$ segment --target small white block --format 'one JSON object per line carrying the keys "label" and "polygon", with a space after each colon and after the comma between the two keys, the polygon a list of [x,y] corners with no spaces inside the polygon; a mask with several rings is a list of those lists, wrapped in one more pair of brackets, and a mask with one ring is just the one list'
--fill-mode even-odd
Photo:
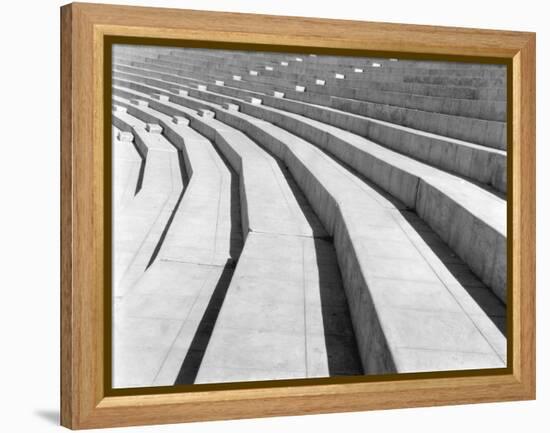
{"label": "small white block", "polygon": [[308,56],[313,57],[317,57],[317,55],[315,54],[311,54]]}
{"label": "small white block", "polygon": [[218,80],[216,80],[215,83],[218,86],[224,86],[224,81]]}
{"label": "small white block", "polygon": [[239,111],[239,107],[237,104],[227,103],[223,103],[222,106],[223,108],[228,110],[231,111]]}
{"label": "small white block", "polygon": [[297,62],[301,62],[304,60],[302,58],[298,57],[295,59]]}
{"label": "small white block", "polygon": [[152,133],[158,134],[162,133],[162,128],[161,126],[157,124],[147,123],[146,126],[146,131]]}
{"label": "small white block", "polygon": [[184,90],[180,89],[179,91],[178,89],[178,94],[181,96],[188,96],[189,94],[188,90]]}
{"label": "small white block", "polygon": [[242,79],[242,77],[238,75],[233,75],[233,80],[237,81],[241,81]]}
{"label": "small white block", "polygon": [[133,99],[132,98],[131,103],[138,106],[147,107],[148,105],[148,101],[137,99]]}
{"label": "small white block", "polygon": [[372,63],[372,65],[370,66],[375,67],[381,67],[381,64],[379,63]]}
{"label": "small white block", "polygon": [[269,71],[273,71],[275,69],[271,66],[265,66],[265,70]]}
{"label": "small white block", "polygon": [[274,97],[279,98],[284,98],[285,95],[284,92],[274,91]]}
{"label": "small white block", "polygon": [[279,63],[282,65],[283,66],[288,66],[288,62],[283,61]]}
{"label": "small white block", "polygon": [[397,62],[399,60],[396,58],[390,58],[389,61]]}
{"label": "small white block", "polygon": [[127,112],[127,107],[118,105],[114,105],[114,110],[112,111],[122,113]]}
{"label": "small white block", "polygon": [[169,101],[169,96],[164,94],[156,93],[152,95],[154,98],[160,101]]}
{"label": "small white block", "polygon": [[181,125],[188,125],[190,120],[182,116],[173,116],[172,121],[174,124]]}
{"label": "small white block", "polygon": [[250,70],[249,73],[252,76],[258,76],[258,71],[252,70]]}
{"label": "small white block", "polygon": [[344,79],[345,77],[345,75],[343,74],[336,73],[335,76],[336,79]]}
{"label": "small white block", "polygon": [[326,82],[324,81],[326,80],[316,79],[315,84],[318,85],[322,85],[324,86]]}
{"label": "small white block", "polygon": [[256,105],[260,105],[262,104],[262,100],[260,98],[250,97],[246,100],[252,104]]}
{"label": "small white block", "polygon": [[201,91],[205,91],[207,90],[207,86],[206,85],[202,85],[200,84],[196,86],[197,90]]}
{"label": "small white block", "polygon": [[354,72],[357,73],[362,73],[363,71],[363,69],[361,68],[354,68]]}
{"label": "small white block", "polygon": [[295,88],[296,91],[299,92],[304,92],[305,90],[305,86],[301,86],[297,85]]}
{"label": "small white block", "polygon": [[215,115],[214,111],[209,110],[205,109],[200,109],[198,113],[201,117],[214,119]]}
{"label": "small white block", "polygon": [[133,134],[129,132],[125,131],[119,131],[117,137],[119,141],[126,142],[132,142],[134,138]]}

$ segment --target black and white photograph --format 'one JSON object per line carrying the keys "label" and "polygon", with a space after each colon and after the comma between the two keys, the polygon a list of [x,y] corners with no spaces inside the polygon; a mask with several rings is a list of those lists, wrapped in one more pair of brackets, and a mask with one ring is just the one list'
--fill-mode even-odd
{"label": "black and white photograph", "polygon": [[507,277],[507,65],[419,59],[115,44],[112,53],[112,115],[112,385],[113,389],[181,385],[500,369],[507,368]]}

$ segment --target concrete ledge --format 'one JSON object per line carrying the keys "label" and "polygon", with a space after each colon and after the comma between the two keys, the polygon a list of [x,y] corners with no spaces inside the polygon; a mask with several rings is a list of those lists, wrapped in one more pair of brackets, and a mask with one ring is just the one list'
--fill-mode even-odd
{"label": "concrete ledge", "polygon": [[211,119],[215,118],[215,112],[210,110],[204,109],[202,109],[198,111],[198,115],[205,118],[209,118]]}
{"label": "concrete ledge", "polygon": [[142,106],[146,107],[148,104],[148,102],[144,100],[137,99],[133,99],[132,101],[131,99],[131,103],[138,106]]}
{"label": "concrete ledge", "polygon": [[151,96],[155,99],[162,101],[168,101],[169,99],[169,95],[159,93],[155,93]]}
{"label": "concrete ledge", "polygon": [[[308,103],[265,96],[263,102],[268,105],[328,123],[366,137],[393,149],[442,168],[490,185],[502,192],[506,192],[506,154],[483,147],[474,145],[392,124],[371,119],[348,112],[312,105]],[[216,89],[222,94],[228,94],[243,98],[254,92],[232,88]],[[144,78],[138,78],[147,82],[151,81],[156,83],[160,80]],[[306,95],[306,93],[297,93],[291,97],[298,95]],[[281,94],[274,92],[276,96]]]}
{"label": "concrete ledge", "polygon": [[248,97],[244,99],[250,103],[256,105],[261,105],[262,103],[262,99],[254,97]]}
{"label": "concrete ledge", "polygon": [[231,103],[225,103],[221,105],[223,106],[222,107],[228,110],[237,111],[239,111],[240,108],[239,105]]}
{"label": "concrete ledge", "polygon": [[132,142],[134,139],[134,137],[132,133],[131,132],[123,131],[119,131],[117,135],[118,140],[125,142]]}
{"label": "concrete ledge", "polygon": [[185,117],[181,116],[173,116],[172,118],[172,122],[177,125],[188,125],[189,123],[189,119]]}
{"label": "concrete ledge", "polygon": [[148,123],[146,126],[146,131],[152,133],[157,134],[161,134],[163,129],[159,124]]}
{"label": "concrete ledge", "polygon": [[[503,362],[460,307],[456,305],[458,314],[450,316],[461,323],[453,327],[445,327],[451,334],[445,332],[435,335],[427,330],[433,325],[432,316],[441,325],[451,319],[434,304],[432,294],[425,298],[433,300],[427,305],[420,299],[410,298],[417,305],[407,312],[407,321],[395,323],[395,310],[385,308],[380,298],[386,289],[379,285],[387,278],[397,278],[394,272],[403,272],[402,280],[420,278],[422,286],[448,296],[447,290],[429,267],[417,256],[418,252],[415,247],[405,247],[408,241],[401,229],[392,229],[393,219],[377,202],[353,191],[358,186],[345,176],[331,164],[326,156],[313,150],[310,145],[270,124],[261,125],[226,113],[218,117],[225,123],[239,127],[263,146],[285,161],[290,170],[334,240],[365,373],[370,374],[397,371],[419,371],[418,366],[433,356],[441,357],[442,352],[455,350],[459,352],[474,346],[486,355],[485,368],[504,366]],[[388,239],[388,233],[392,233],[392,241],[400,243],[396,250],[403,254],[406,248],[412,255],[393,259],[374,260],[375,256],[363,256],[375,239]],[[397,350],[401,343],[412,347],[431,347],[433,351],[417,350],[413,360]],[[457,368],[468,355],[464,353],[457,358],[446,357],[446,363],[442,370]],[[434,313],[422,313],[425,308],[434,309]],[[421,277],[419,271],[428,273]],[[463,335],[469,335],[468,340],[464,340]],[[457,302],[451,296],[449,302]],[[410,323],[416,323],[416,327],[410,327]],[[417,265],[408,260],[419,261]],[[388,332],[389,327],[394,327],[392,332]]]}
{"label": "concrete ledge", "polygon": [[[451,247],[494,292],[506,303],[506,297],[505,264],[506,250],[495,246],[506,243],[506,231],[500,222],[505,221],[506,209],[505,202],[480,188],[445,173],[393,152],[346,131],[333,129],[319,122],[308,121],[296,117],[292,118],[280,112],[264,110],[243,104],[242,111],[284,128],[294,134],[315,144],[347,164],[413,209],[417,209],[419,214]],[[427,190],[433,191],[428,206],[422,202]],[[467,234],[475,234],[477,242],[464,243]],[[462,218],[463,213],[470,218]]]}

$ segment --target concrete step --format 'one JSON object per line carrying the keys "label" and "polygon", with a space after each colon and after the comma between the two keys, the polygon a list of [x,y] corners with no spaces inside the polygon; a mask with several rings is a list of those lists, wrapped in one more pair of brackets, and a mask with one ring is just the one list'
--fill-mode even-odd
{"label": "concrete step", "polygon": [[[397,154],[355,134],[297,115],[250,103],[240,102],[241,111],[281,127],[329,152],[417,212],[447,243],[502,300],[506,303],[506,202],[481,188],[449,174],[420,163],[405,156]],[[197,92],[196,96],[205,99],[205,92]]]}
{"label": "concrete step", "polygon": [[[300,100],[316,104],[329,106],[345,111],[381,120],[424,131],[499,149],[506,149],[506,123],[501,121],[487,120],[444,114],[364,101],[355,99],[332,96],[328,93],[313,92],[307,88],[303,91],[298,91],[292,85],[288,86],[266,83],[258,83],[247,77],[238,81],[234,80],[229,81],[233,75],[224,71],[218,73],[208,70],[209,76],[229,82],[232,86],[271,94],[275,91],[282,91],[287,98]],[[172,73],[181,73],[183,69],[157,65],[150,63],[130,62],[134,65]],[[205,71],[191,71],[195,76],[204,78]],[[348,93],[354,89],[343,89]]]}
{"label": "concrete step", "polygon": [[198,81],[180,80],[177,76],[157,73],[147,70],[134,68],[132,73],[114,71],[114,76],[140,82],[171,91],[176,88],[187,91],[191,91],[200,85],[204,85],[212,91],[232,97],[243,99],[254,97],[261,99],[263,104],[289,112],[300,114],[349,131],[371,139],[387,147],[443,169],[491,186],[501,192],[506,192],[506,152],[451,139],[376,120],[329,108],[287,99],[227,86],[206,84]]}
{"label": "concrete step", "polygon": [[334,251],[330,242],[318,238],[290,236],[250,232],[199,369],[195,383],[213,383],[264,380],[308,378],[363,374],[348,308]]}
{"label": "concrete step", "polygon": [[[163,134],[175,148],[182,152],[183,162],[189,181],[184,195],[170,227],[179,236],[172,236],[163,243],[163,253],[168,261],[171,257],[180,261],[222,266],[230,259],[236,261],[243,242],[242,235],[232,233],[232,220],[231,213],[238,211],[238,177],[223,161],[211,142],[188,126],[188,122],[176,124],[174,117],[148,107],[140,107],[129,103],[129,99],[113,96],[115,101],[127,107],[128,113],[147,122],[159,124],[163,129]],[[234,194],[231,193],[231,181],[236,182]]]}
{"label": "concrete step", "polygon": [[[397,86],[393,89],[371,75],[366,79],[358,80],[352,75],[343,80],[334,78],[334,74],[286,73],[282,71],[267,71],[262,68],[258,68],[257,75],[250,75],[249,67],[240,63],[232,70],[236,73],[242,74],[243,78],[253,81],[292,88],[298,85],[305,86],[308,92],[325,94],[395,106],[445,114],[488,120],[506,121],[506,101],[469,99],[426,95],[413,93],[415,90],[414,86],[410,88]],[[170,67],[183,68],[189,63],[177,63],[177,60],[169,56],[162,56],[160,60],[147,59],[146,63],[163,64]],[[229,68],[214,68],[200,65],[195,68],[196,74],[200,70],[206,70],[210,73],[215,73],[220,71],[231,72]],[[378,84],[382,88],[379,90],[375,89]],[[398,90],[410,90],[402,93]],[[317,80],[322,79],[322,86]],[[465,94],[461,96],[471,96],[471,94]],[[403,80],[400,80],[399,84],[403,84]],[[388,78],[383,75],[379,78]],[[449,88],[445,82],[445,88]]]}
{"label": "concrete step", "polygon": [[[117,58],[117,62],[121,64],[142,66],[146,63],[159,66],[172,67],[190,74],[210,74],[231,76],[237,75],[250,81],[254,79],[258,80],[263,75],[270,76],[274,79],[282,79],[282,83],[276,83],[283,87],[292,87],[292,83],[301,77],[302,81],[305,76],[313,76],[313,80],[321,78],[331,84],[336,84],[342,86],[348,86],[349,79],[335,79],[334,74],[303,74],[290,72],[285,68],[279,68],[268,71],[258,65],[244,66],[238,62],[234,66],[215,64],[211,66],[186,62],[179,62],[171,56],[164,56],[160,59],[142,56],[140,57],[125,57]],[[506,87],[486,88],[481,88],[432,84],[405,82],[400,78],[396,80],[386,76],[370,76],[354,84],[361,90],[367,87],[371,90],[385,91],[425,96],[462,99],[498,101],[504,101],[506,97]],[[258,76],[250,76],[248,68],[254,68],[259,70]],[[352,84],[358,80],[351,80]]]}
{"label": "concrete step", "polygon": [[[145,61],[157,62],[161,60],[171,60],[180,64],[184,64],[207,70],[215,68],[222,69],[237,67],[245,68],[247,74],[250,67],[264,73],[282,75],[295,78],[301,76],[314,76],[325,79],[334,79],[336,74],[340,76],[336,82],[344,83],[350,80],[357,82],[357,87],[364,87],[364,83],[369,83],[373,81],[380,81],[389,84],[403,84],[405,76],[412,78],[436,78],[437,82],[431,83],[434,91],[438,91],[437,86],[451,86],[450,90],[463,97],[473,97],[477,99],[492,99],[505,97],[505,81],[506,75],[504,66],[498,66],[498,75],[489,75],[485,78],[461,74],[457,76],[453,74],[453,70],[436,70],[429,74],[417,74],[414,68],[409,70],[374,67],[368,64],[359,68],[355,67],[343,67],[339,65],[332,67],[307,67],[305,62],[297,62],[291,61],[281,62],[277,61],[265,62],[258,61],[257,56],[248,54],[242,58],[226,56],[222,58],[207,60],[198,59],[188,54],[184,56],[163,54]],[[478,88],[474,79],[494,80],[496,78],[497,82],[494,86]],[[459,84],[449,81],[458,78],[473,80],[470,84]],[[439,91],[446,91],[441,87]]]}
{"label": "concrete step", "polygon": [[334,68],[335,72],[342,68],[363,68],[390,73],[394,72],[398,73],[402,72],[420,75],[436,75],[440,74],[477,77],[504,77],[505,73],[501,65],[474,65],[457,62],[425,61],[413,61],[383,58],[334,56],[313,56],[305,54],[275,53],[252,53],[244,51],[232,51],[230,57],[225,53],[216,53],[197,50],[171,50],[170,55],[186,58],[190,58],[204,62],[222,62],[237,59],[245,62],[259,59],[276,64],[284,60],[288,63],[287,67],[306,69],[314,67],[322,69]]}
{"label": "concrete step", "polygon": [[[195,109],[212,109],[219,121],[245,131],[255,142],[265,147],[283,160],[326,228],[334,238],[337,256],[342,274],[365,373],[396,371],[420,371],[442,361],[445,365],[442,369],[468,368],[467,365],[502,366],[503,337],[487,316],[463,312],[465,304],[473,299],[453,275],[446,275],[442,285],[441,266],[429,266],[425,258],[399,225],[405,223],[398,208],[388,202],[375,190],[309,143],[276,126],[230,109],[228,110],[183,96],[172,96],[173,105],[183,104]],[[373,297],[372,293],[383,293],[382,286],[386,279],[397,280],[397,287],[403,284],[403,280],[417,280],[420,291],[432,301],[436,295],[452,303],[449,309],[436,302],[424,305],[430,312],[420,312],[418,303],[424,303],[421,297],[413,296],[406,308],[391,306],[383,307],[384,301]],[[372,243],[377,239],[387,241],[391,232],[391,239],[399,244],[388,246],[389,250],[399,254],[387,257],[379,252],[380,245]],[[424,324],[439,327],[452,322],[453,326],[443,326],[449,333],[434,335],[423,328]],[[419,327],[410,330],[410,323],[420,323]],[[479,355],[471,356],[464,351],[474,350]],[[415,340],[406,349],[400,345]],[[166,102],[150,102],[156,105],[166,105]],[[402,321],[394,319],[396,315],[407,319]],[[454,357],[447,356],[449,349]],[[371,247],[372,255],[367,253]]]}
{"label": "concrete step", "polygon": [[136,193],[141,188],[140,173],[144,168],[145,162],[133,142],[133,134],[132,141],[120,141],[119,134],[124,132],[113,126],[112,145],[113,161],[117,168],[113,173],[113,210],[115,213],[120,212],[131,202]]}
{"label": "concrete step", "polygon": [[[223,97],[209,92],[191,90],[189,94],[219,104],[230,101],[239,104],[242,111],[284,128],[317,145],[338,158],[419,213],[422,217],[499,297],[506,303],[506,228],[505,224],[506,202],[487,191],[452,175],[423,164],[378,145],[355,134],[297,115],[270,108]],[[119,81],[140,91],[151,91],[156,89],[138,83]],[[198,102],[194,107],[198,109],[209,109],[213,106],[208,101],[202,104]],[[180,100],[184,103],[189,99],[171,96],[170,100]]]}
{"label": "concrete step", "polygon": [[[170,102],[149,100],[149,105],[170,115],[178,114],[189,117],[191,126],[213,141],[240,175],[242,205],[244,225],[249,227],[245,245],[248,255],[241,255],[219,317],[236,315],[246,321],[247,331],[254,333],[265,331],[266,321],[275,320],[273,315],[266,314],[266,308],[280,318],[294,317],[297,321],[308,320],[308,329],[298,334],[299,342],[287,341],[288,355],[292,361],[302,365],[299,372],[307,377],[322,377],[337,374],[361,374],[361,368],[338,272],[335,256],[330,257],[331,246],[329,242],[317,239],[327,237],[326,233],[292,180],[285,176],[281,167],[276,160],[243,134],[228,126],[188,108],[175,108]],[[240,276],[239,269],[257,270],[256,258],[261,257],[262,263],[269,264],[269,269],[282,265],[280,258],[281,253],[292,266],[288,270],[294,283],[287,285],[288,291],[275,293],[266,305],[256,302],[257,312],[251,311],[245,316],[242,310],[243,304],[251,303],[249,297],[243,296],[244,288],[261,286],[267,290],[273,290],[273,279],[256,272],[254,280]],[[206,377],[217,374],[218,366],[202,361],[198,381],[207,381]],[[217,321],[207,349],[206,355],[221,342],[216,335],[217,328],[226,330],[228,325]],[[253,347],[245,344],[246,339],[241,339],[239,343],[232,343],[232,347],[242,356],[253,353]],[[322,242],[325,257],[323,270],[318,269],[314,246]],[[296,377],[284,368],[274,368],[269,376],[274,379],[280,379]],[[256,369],[245,362],[231,377],[238,373],[243,381]],[[304,363],[298,352],[304,347],[303,340],[309,336],[311,340],[308,349],[308,363]],[[310,245],[303,254],[295,255],[282,245],[298,245],[301,249],[301,244]],[[137,92],[126,91],[114,87],[115,94],[122,94],[126,97],[144,97]],[[319,297],[322,290],[324,297],[340,298],[321,308]],[[270,250],[266,255],[268,246],[249,241],[249,239],[269,239]],[[308,300],[304,299],[303,280],[308,277]],[[269,360],[277,363],[277,356],[272,346]],[[186,383],[187,374],[183,371],[180,383]],[[323,273],[327,280],[319,280],[318,273]],[[289,218],[284,219],[289,210],[294,222]],[[309,265],[308,270],[303,269],[305,259]],[[231,319],[231,328],[235,327],[236,320]],[[327,322],[325,335],[323,317]],[[291,299],[302,299],[297,304]],[[295,315],[296,307],[301,314]],[[294,273],[294,268],[303,270]]]}
{"label": "concrete step", "polygon": [[[115,97],[116,102],[126,108],[127,112],[147,123],[155,122],[162,126],[164,134],[181,153],[190,181],[161,233],[157,233],[154,252],[139,250],[138,260],[148,262],[125,294],[116,298],[114,360],[117,381],[116,386],[151,386],[174,385],[187,355],[200,353],[197,334],[204,339],[203,318],[206,313],[220,307],[242,245],[237,177],[224,163],[210,142],[183,123],[176,124],[171,117],[143,105],[132,105],[128,99]],[[135,368],[135,359],[143,361],[139,369]]]}
{"label": "concrete step", "polygon": [[[368,236],[361,238],[361,231],[380,234],[380,227],[386,225],[394,227],[395,222],[379,207],[378,195],[365,196],[365,184],[357,181],[328,158],[306,142],[269,123],[260,121],[236,112],[218,109],[215,115],[221,120],[244,130],[259,143],[284,159],[290,170],[329,232],[334,236],[336,250],[346,289],[365,372],[391,371],[391,367],[384,358],[384,349],[373,351],[372,347],[381,348],[385,340],[397,371],[413,371],[434,354],[424,355],[415,352],[414,360],[396,355],[399,342],[384,330],[386,325],[382,325],[381,335],[373,339],[365,333],[377,333],[370,302],[360,304],[369,290],[364,287],[358,288],[357,279],[365,275],[360,269],[366,270],[367,275],[379,275],[383,278],[402,280],[406,278],[396,274],[396,269],[407,274],[412,269],[433,269],[419,264],[426,259],[415,256],[418,249],[403,239],[405,245],[393,246],[401,252],[390,258],[372,258],[383,256],[378,245],[374,246]],[[494,346],[485,348],[493,356],[503,351],[502,336],[497,333],[493,337]],[[429,347],[433,342],[426,341],[424,336],[417,341],[420,347]],[[381,322],[388,320],[388,326],[400,327],[390,315]],[[487,329],[495,330],[491,321],[480,317]],[[464,325],[468,328],[475,319],[463,317]],[[412,254],[404,260],[401,254],[408,250]],[[371,247],[372,257],[362,254]],[[420,279],[432,280],[430,276],[423,275]],[[408,262],[414,256],[417,264]],[[444,341],[440,341],[431,347],[435,348]],[[354,242],[363,246],[354,248]],[[471,330],[475,336],[478,327]],[[500,361],[493,357],[496,366]],[[374,226],[365,226],[366,221]],[[350,242],[346,242],[346,231]],[[353,253],[357,262],[353,264]],[[437,312],[436,317],[441,318]]]}
{"label": "concrete step", "polygon": [[146,156],[141,189],[130,203],[114,215],[113,228],[114,237],[113,246],[116,253],[113,259],[113,296],[122,296],[132,287],[137,274],[141,274],[147,266],[147,261],[152,255],[159,238],[173,211],[183,190],[183,182],[177,152],[175,148],[161,135],[147,132],[143,126],[144,122],[129,114],[116,112],[113,116],[113,122],[118,129],[125,131],[132,132],[136,141]]}

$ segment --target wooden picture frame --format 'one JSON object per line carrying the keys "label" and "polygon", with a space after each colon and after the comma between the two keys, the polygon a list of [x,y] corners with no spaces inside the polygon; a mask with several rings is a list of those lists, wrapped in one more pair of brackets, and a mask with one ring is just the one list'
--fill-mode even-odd
{"label": "wooden picture frame", "polygon": [[[75,429],[321,413],[535,399],[535,37],[533,33],[302,18],[74,3],[61,7],[61,394],[61,425]],[[111,331],[105,325],[106,237],[105,233],[106,213],[104,172],[110,167],[104,152],[104,140],[110,133],[105,128],[104,113],[111,106],[104,99],[106,40],[110,37],[181,41],[189,41],[206,46],[235,46],[335,53],[344,50],[369,53],[384,56],[399,55],[406,58],[435,58],[479,62],[497,61],[508,65],[508,137],[512,144],[513,156],[509,158],[508,251],[510,300],[508,368],[493,374],[481,370],[471,374],[408,374],[398,377],[376,377],[359,381],[257,383],[242,385],[201,386],[191,392],[170,392],[123,394],[109,393],[105,381],[104,344]]]}

